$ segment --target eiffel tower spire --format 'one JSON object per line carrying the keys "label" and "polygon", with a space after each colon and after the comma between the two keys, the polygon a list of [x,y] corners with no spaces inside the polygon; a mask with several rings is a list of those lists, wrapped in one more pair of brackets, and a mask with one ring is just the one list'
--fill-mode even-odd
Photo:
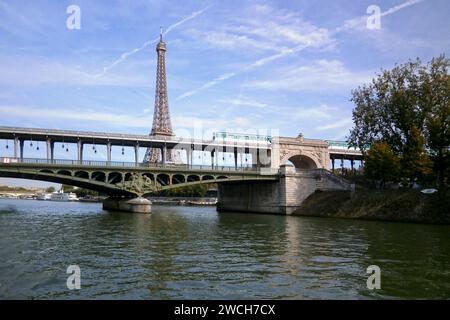
{"label": "eiffel tower spire", "polygon": [[[171,123],[168,100],[165,57],[166,49],[166,45],[163,39],[162,27],[160,33],[160,40],[156,46],[157,58],[156,88],[153,121],[152,127],[150,135],[153,136],[172,136],[173,134]],[[148,148],[143,162],[161,162],[162,157],[161,154],[161,150],[156,148]],[[174,158],[172,149],[167,151],[166,162],[173,162]]]}

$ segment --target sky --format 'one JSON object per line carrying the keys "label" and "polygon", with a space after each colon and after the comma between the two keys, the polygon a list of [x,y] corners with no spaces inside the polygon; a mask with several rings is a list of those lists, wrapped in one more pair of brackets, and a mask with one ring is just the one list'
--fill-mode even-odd
{"label": "sky", "polygon": [[[154,0],[114,0],[46,1],[0,0],[0,125],[140,134],[148,134],[151,129],[154,99],[156,64],[156,45],[162,25],[167,49],[166,57],[170,111],[175,135],[209,137],[213,131],[275,133],[284,136],[296,136],[302,132],[306,138],[344,140],[352,126],[351,114],[354,106],[350,100],[352,89],[369,82],[381,70],[418,57],[425,62],[438,55],[448,53],[450,48],[450,0],[348,0],[234,1],[198,0],[194,1]],[[71,20],[70,4],[80,8],[80,29],[67,28],[67,20]],[[377,6],[381,12],[379,28],[367,22],[372,16],[371,4]],[[38,153],[34,144],[26,154],[45,157],[44,145]],[[6,149],[4,140],[0,145],[0,156],[9,156],[12,148]],[[72,148],[69,154],[60,149],[55,156],[62,158],[73,157]],[[98,154],[86,154],[87,159],[105,155],[100,149]],[[131,159],[132,151],[124,156]]]}

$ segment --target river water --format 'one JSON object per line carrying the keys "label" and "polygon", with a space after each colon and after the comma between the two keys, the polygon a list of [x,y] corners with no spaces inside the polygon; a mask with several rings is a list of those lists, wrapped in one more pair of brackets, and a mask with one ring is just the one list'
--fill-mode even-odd
{"label": "river water", "polygon": [[[231,213],[217,213],[213,207],[154,206],[152,215],[105,212],[98,203],[65,203],[24,200],[0,199],[0,299],[215,299],[345,299],[450,298],[450,227],[381,222]],[[377,264],[381,270],[381,290],[368,290],[366,284],[367,278],[366,267]],[[69,290],[66,286],[68,265],[79,265],[81,272],[81,290]]]}

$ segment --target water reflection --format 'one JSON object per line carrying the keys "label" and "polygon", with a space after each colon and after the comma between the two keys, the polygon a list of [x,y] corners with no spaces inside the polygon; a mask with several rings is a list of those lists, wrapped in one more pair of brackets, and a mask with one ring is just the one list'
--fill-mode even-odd
{"label": "water reflection", "polygon": [[[54,298],[63,299],[86,298],[158,299],[175,298],[202,299],[279,298],[283,299],[370,298],[448,298],[450,294],[448,265],[450,248],[449,227],[331,219],[291,217],[251,214],[217,213],[214,208],[177,207],[155,206],[151,215],[102,212],[99,204],[68,203],[53,203],[33,201],[1,200],[0,208],[0,298]],[[380,265],[382,272],[382,291],[370,292],[366,287],[366,267],[372,264]],[[71,264],[80,265],[82,272],[82,290],[69,292],[66,287],[66,267]]]}
{"label": "water reflection", "polygon": [[426,298],[431,296],[440,299],[444,298],[448,299],[450,295],[450,284],[449,259],[450,247],[449,226],[444,226],[392,223],[388,224],[376,222],[366,228],[368,248],[365,262],[379,265],[382,271],[383,290],[370,294],[375,297],[385,296],[394,297]]}

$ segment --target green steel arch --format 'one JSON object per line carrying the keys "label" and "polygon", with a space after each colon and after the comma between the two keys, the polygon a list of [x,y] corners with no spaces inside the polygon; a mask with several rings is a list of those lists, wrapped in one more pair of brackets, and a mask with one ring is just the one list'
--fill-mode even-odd
{"label": "green steel arch", "polygon": [[31,179],[71,185],[102,192],[112,196],[145,196],[160,191],[179,187],[210,183],[222,183],[231,181],[254,180],[278,180],[278,174],[267,174],[263,175],[257,170],[231,170],[235,168],[210,169],[202,168],[158,167],[141,166],[133,167],[122,167],[112,166],[105,163],[91,165],[48,163],[26,162],[4,163],[0,161],[0,177]]}

